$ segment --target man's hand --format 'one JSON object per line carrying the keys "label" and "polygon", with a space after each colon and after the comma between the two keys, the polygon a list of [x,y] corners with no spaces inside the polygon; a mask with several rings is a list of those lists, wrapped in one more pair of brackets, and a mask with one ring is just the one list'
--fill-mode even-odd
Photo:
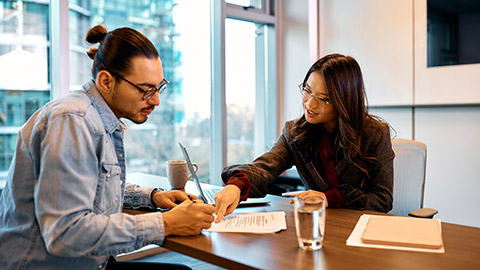
{"label": "man's hand", "polygon": [[220,191],[215,195],[215,213],[217,216],[215,220],[216,223],[220,222],[223,217],[230,214],[235,210],[238,205],[240,200],[241,190],[237,186],[233,185],[227,185]]}
{"label": "man's hand", "polygon": [[182,202],[188,200],[190,201],[189,196],[194,199],[198,201],[198,197],[194,195],[188,194],[182,191],[176,190],[172,190],[170,191],[158,191],[154,193],[152,198],[154,203],[158,206],[157,207],[165,209],[169,209],[173,208],[177,206],[176,202]]}
{"label": "man's hand", "polygon": [[215,209],[212,205],[205,204],[199,200],[191,201],[186,200],[171,210],[163,213],[162,214],[164,221],[164,232],[165,236],[171,235],[184,236],[195,235],[200,233],[204,229],[210,228],[211,224],[214,220],[213,214]]}
{"label": "man's hand", "polygon": [[[304,199],[311,196],[319,196],[324,198],[325,203],[325,207],[328,207],[328,201],[325,194],[323,192],[312,190],[307,190],[307,191],[297,194],[294,198],[297,197]],[[293,204],[294,202],[292,197],[290,204]]]}

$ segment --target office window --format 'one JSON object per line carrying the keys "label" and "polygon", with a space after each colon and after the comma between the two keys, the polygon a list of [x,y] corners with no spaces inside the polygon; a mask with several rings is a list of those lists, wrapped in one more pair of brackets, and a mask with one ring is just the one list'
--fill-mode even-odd
{"label": "office window", "polygon": [[[272,146],[277,137],[277,121],[278,117],[277,104],[277,58],[277,26],[276,7],[277,1],[251,1],[248,9],[238,1],[228,1],[222,5],[213,0],[214,6],[212,56],[215,62],[221,65],[212,67],[214,71],[213,78],[212,131],[212,151],[213,161],[211,167],[215,175],[219,175],[225,165],[241,163],[249,163],[256,157],[262,154]],[[218,180],[216,184],[222,183]]]}
{"label": "office window", "polygon": [[[220,184],[220,171],[228,163],[248,162],[270,146],[276,136],[276,32],[277,19],[275,10],[278,1],[159,0],[130,1],[126,0],[75,0],[63,1],[33,0],[0,1],[0,180],[4,179],[15,149],[16,135],[21,125],[41,106],[51,99],[81,88],[91,77],[91,61],[86,54],[88,48],[84,39],[89,28],[98,24],[103,24],[112,30],[119,27],[128,26],[138,30],[150,38],[159,51],[164,67],[164,75],[171,83],[161,98],[161,103],[146,123],[139,125],[128,123],[129,127],[125,140],[128,172],[143,172],[165,175],[165,161],[172,159],[184,159],[176,141],[182,141],[188,148],[193,161],[200,165],[199,174],[202,181]],[[251,116],[242,118],[245,128],[235,130],[239,116],[234,107],[241,107]],[[245,39],[226,42],[225,30],[229,32],[227,38],[235,38],[235,25],[239,25]],[[239,79],[236,69],[243,70],[244,89],[238,90],[236,83],[226,82],[225,78],[234,82]],[[241,90],[244,97],[248,91],[249,102],[236,98]],[[243,54],[241,61],[225,62],[225,58],[231,59]],[[68,28],[63,23],[68,17]]]}
{"label": "office window", "polygon": [[256,26],[254,23],[231,19],[225,20],[225,62],[226,90],[227,124],[227,164],[250,163],[254,157],[254,136],[255,92],[255,46]]}
{"label": "office window", "polygon": [[176,141],[181,141],[188,147],[192,160],[199,165],[199,178],[207,182],[209,175],[210,129],[210,96],[211,92],[210,73],[210,21],[209,0],[190,1],[184,0],[176,1],[168,0],[130,1],[103,1],[93,0],[80,3],[70,0],[70,10],[71,90],[77,89],[91,77],[90,69],[93,61],[88,58],[85,52],[88,48],[84,40],[88,28],[101,23],[111,30],[120,27],[131,27],[145,34],[154,44],[159,52],[163,65],[164,77],[171,82],[167,89],[160,97],[160,104],[145,123],[139,125],[126,121],[129,128],[125,136],[125,147],[127,155],[127,172],[143,172],[166,176],[165,161],[175,159],[184,159]]}
{"label": "office window", "polygon": [[36,110],[50,100],[50,90],[48,74],[49,36],[48,21],[49,1],[20,1],[0,1],[0,8],[0,188],[2,187],[7,171],[15,150],[18,131],[23,124]]}
{"label": "office window", "polygon": [[244,7],[254,7],[260,9],[262,8],[262,0],[227,0],[224,2],[237,5]]}

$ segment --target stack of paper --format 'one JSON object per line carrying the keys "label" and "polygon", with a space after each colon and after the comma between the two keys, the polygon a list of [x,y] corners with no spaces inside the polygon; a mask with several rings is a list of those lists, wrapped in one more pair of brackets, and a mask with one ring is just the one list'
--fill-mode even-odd
{"label": "stack of paper", "polygon": [[437,219],[424,219],[407,217],[391,216],[367,215],[362,215],[347,241],[347,245],[352,246],[392,249],[444,253],[444,249],[441,228],[441,222]]}
{"label": "stack of paper", "polygon": [[273,233],[282,230],[286,229],[286,221],[285,212],[281,211],[279,212],[270,212],[248,213],[235,213],[225,217],[218,223],[213,222],[211,227],[205,231],[218,232],[230,232],[253,233]]}
{"label": "stack of paper", "polygon": [[364,243],[393,245],[404,246],[428,248],[439,248],[443,245],[440,224],[437,219],[424,219],[404,217],[386,216],[371,216],[363,233],[361,238]]}

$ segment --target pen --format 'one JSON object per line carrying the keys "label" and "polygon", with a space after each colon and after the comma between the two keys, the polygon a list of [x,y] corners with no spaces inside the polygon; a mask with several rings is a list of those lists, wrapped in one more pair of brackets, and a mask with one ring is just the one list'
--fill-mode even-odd
{"label": "pen", "polygon": [[187,194],[188,197],[191,202],[192,200],[192,203],[196,203],[196,202],[193,197],[189,194]]}

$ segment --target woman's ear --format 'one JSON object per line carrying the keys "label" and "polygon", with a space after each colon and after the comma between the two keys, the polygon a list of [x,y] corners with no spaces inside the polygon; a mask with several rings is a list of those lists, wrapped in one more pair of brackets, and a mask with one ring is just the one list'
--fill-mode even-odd
{"label": "woman's ear", "polygon": [[105,70],[101,70],[97,75],[96,82],[97,89],[103,94],[105,94],[110,95],[113,91],[115,87],[115,79],[109,72]]}

